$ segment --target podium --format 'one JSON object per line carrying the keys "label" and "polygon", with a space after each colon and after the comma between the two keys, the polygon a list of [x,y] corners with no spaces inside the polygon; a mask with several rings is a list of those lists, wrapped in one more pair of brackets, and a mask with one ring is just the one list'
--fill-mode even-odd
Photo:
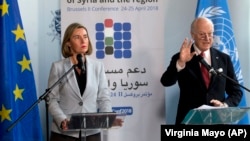
{"label": "podium", "polygon": [[202,108],[198,108],[190,110],[182,122],[182,124],[200,125],[205,124],[203,125],[222,124],[237,124],[248,111],[250,111],[250,107],[213,107],[212,109],[210,105],[208,108],[208,106],[204,108],[204,105]]}
{"label": "podium", "polygon": [[107,130],[116,126],[114,123],[117,119],[120,120],[124,121],[125,115],[126,114],[120,114],[113,112],[106,112],[102,113],[79,113],[69,114],[68,117],[69,121],[68,126],[68,130],[67,128],[66,132],[77,131],[79,131],[81,137],[83,135],[88,131],[95,130],[99,130],[99,129],[103,130]]}

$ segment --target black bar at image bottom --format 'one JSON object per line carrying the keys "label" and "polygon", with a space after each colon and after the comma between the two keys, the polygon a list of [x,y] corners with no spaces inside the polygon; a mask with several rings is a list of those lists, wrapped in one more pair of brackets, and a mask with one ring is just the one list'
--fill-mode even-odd
{"label": "black bar at image bottom", "polygon": [[203,141],[207,141],[226,140],[235,140],[239,141],[248,140],[250,139],[250,125],[220,125],[222,124],[216,125],[186,125],[183,124],[179,125],[161,125],[161,141],[165,141],[169,140],[173,141],[176,140],[181,141],[193,139],[203,139]]}

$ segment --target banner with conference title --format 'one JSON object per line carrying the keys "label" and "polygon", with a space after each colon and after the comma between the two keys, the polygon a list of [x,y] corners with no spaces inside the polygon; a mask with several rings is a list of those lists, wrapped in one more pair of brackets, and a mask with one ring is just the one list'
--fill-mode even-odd
{"label": "banner with conference title", "polygon": [[166,1],[152,0],[65,0],[61,2],[61,37],[63,37],[64,32],[68,25],[74,22],[78,22],[84,25],[88,30],[93,47],[93,52],[92,57],[105,64],[105,69],[112,99],[113,109],[116,113],[126,114],[125,121],[122,127],[111,129],[104,133],[104,140],[115,141],[133,141],[137,140],[144,141],[155,141],[160,140],[161,125],[165,123],[165,99],[164,88],[160,82],[160,78],[165,68],[164,63],[164,37],[165,17]]}

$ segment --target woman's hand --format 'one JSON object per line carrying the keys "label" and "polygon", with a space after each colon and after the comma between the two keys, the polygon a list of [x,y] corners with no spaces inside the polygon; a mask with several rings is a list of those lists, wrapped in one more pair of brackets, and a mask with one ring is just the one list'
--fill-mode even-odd
{"label": "woman's hand", "polygon": [[124,120],[120,118],[116,118],[113,123],[112,126],[122,126],[124,121],[122,121]]}
{"label": "woman's hand", "polygon": [[61,124],[61,129],[63,130],[67,130],[68,129],[68,125],[69,121],[70,120],[66,119],[62,121]]}

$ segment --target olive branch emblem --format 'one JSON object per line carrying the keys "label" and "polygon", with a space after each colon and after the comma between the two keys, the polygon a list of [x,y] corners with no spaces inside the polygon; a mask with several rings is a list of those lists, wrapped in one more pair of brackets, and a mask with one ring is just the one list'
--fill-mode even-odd
{"label": "olive branch emblem", "polygon": [[221,7],[217,7],[211,6],[205,9],[202,9],[198,15],[198,17],[207,17],[207,18],[215,16],[221,15],[227,12],[223,11]]}

